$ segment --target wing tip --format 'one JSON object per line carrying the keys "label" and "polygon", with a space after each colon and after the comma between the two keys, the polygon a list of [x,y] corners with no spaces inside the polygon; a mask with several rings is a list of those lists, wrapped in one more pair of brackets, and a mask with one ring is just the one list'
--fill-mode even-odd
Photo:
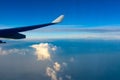
{"label": "wing tip", "polygon": [[53,23],[59,23],[63,20],[64,16],[65,15],[60,15],[60,16],[56,18],[56,19],[51,22]]}

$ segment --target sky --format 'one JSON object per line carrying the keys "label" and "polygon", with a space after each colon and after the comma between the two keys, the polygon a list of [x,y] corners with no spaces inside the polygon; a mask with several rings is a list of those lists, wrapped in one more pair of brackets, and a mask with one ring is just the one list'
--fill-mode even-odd
{"label": "sky", "polygon": [[0,24],[13,26],[16,25],[28,25],[47,22],[50,21],[61,14],[64,14],[65,16],[65,20],[60,24],[69,25],[81,25],[94,26],[111,25],[115,25],[119,24],[120,18],[120,10],[119,12],[120,4],[119,6],[120,1],[116,0],[80,0],[1,0],[0,3],[0,11],[1,9],[0,18],[1,16]]}
{"label": "sky", "polygon": [[[84,27],[82,28],[104,27],[108,27],[106,28],[117,26],[117,28],[119,27],[120,23],[120,10],[119,12],[120,6],[120,1],[116,0],[0,0],[0,11],[1,9],[0,18],[0,24],[1,28],[14,27],[19,27],[24,26],[33,25],[51,22],[53,20],[57,17],[62,14],[65,15],[63,22],[57,25],[48,27],[48,28],[45,28],[46,32],[44,33],[39,29],[40,30],[39,34],[41,35],[45,35],[46,37],[39,37],[42,38],[46,38],[50,36],[52,36],[49,38],[59,38],[56,36],[60,35],[59,36],[63,38],[67,38],[65,37],[70,35],[66,35],[66,33],[55,33],[57,32],[53,29],[56,28],[56,29],[59,28],[59,29],[66,28],[68,29],[72,27],[73,30],[73,28],[77,28]],[[67,34],[75,34],[71,36],[73,36],[81,34],[81,31],[79,34],[78,31],[74,32],[72,31]],[[31,32],[33,37],[36,38],[37,35],[38,37],[38,31],[37,33]],[[52,33],[46,30],[50,28],[51,30],[52,28],[53,33]],[[27,38],[31,38],[31,35],[28,33],[25,34],[29,37]],[[61,30],[61,32],[66,31],[66,32],[69,30]],[[62,37],[63,34],[67,36]],[[59,27],[56,26],[60,25],[59,26]],[[57,34],[59,34],[58,35],[54,35]],[[88,31],[87,33],[89,34]],[[77,38],[79,37],[74,37]]]}
{"label": "sky", "polygon": [[22,33],[20,34],[24,34],[28,37],[25,39],[16,41],[7,39],[7,44],[0,44],[0,80],[57,80],[112,80],[120,80],[120,52],[120,4],[120,0],[0,0],[0,28],[7,28],[20,27],[45,23],[49,23],[60,15],[62,14],[66,16],[61,23],[54,25],[35,30]]}

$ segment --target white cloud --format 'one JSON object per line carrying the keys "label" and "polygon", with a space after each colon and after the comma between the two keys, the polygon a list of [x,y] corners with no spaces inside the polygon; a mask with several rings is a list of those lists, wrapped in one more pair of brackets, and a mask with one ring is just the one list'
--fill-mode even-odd
{"label": "white cloud", "polygon": [[60,71],[61,67],[61,65],[57,62],[55,62],[53,68],[54,66],[55,71]]}
{"label": "white cloud", "polygon": [[[41,36],[38,38],[39,34],[38,36],[37,33],[34,35],[34,39],[41,39],[41,38],[44,39],[96,39],[111,40],[120,40],[120,35],[119,37],[120,33],[120,25],[113,26],[115,25],[109,26],[104,26],[88,27],[83,26],[79,25],[61,25],[59,27],[55,26],[57,28],[49,27],[52,29],[47,28],[43,28],[41,29],[40,28],[39,33],[40,31],[41,30],[41,33],[42,35],[46,35],[45,36]],[[62,26],[62,28],[60,27]],[[46,33],[43,33],[44,32]]]}
{"label": "white cloud", "polygon": [[53,68],[49,67],[46,68],[46,73],[51,79],[52,80],[62,80],[62,76],[61,78],[58,78],[57,73],[58,75],[58,71],[60,71],[61,65],[57,62],[56,61],[53,65]]}
{"label": "white cloud", "polygon": [[9,49],[7,50],[0,47],[0,55],[4,55],[17,54],[15,53],[19,54],[23,54],[21,55],[28,53],[30,53],[30,50],[26,49],[19,49],[13,48],[15,49]]}
{"label": "white cloud", "polygon": [[57,49],[57,47],[52,45],[52,44],[45,43],[41,43],[39,44],[35,44],[31,46],[31,47],[35,49],[35,55],[36,55],[38,60],[44,60],[42,61],[47,60],[48,60],[53,63],[51,65],[52,67],[47,66],[46,71],[47,77],[48,75],[51,79],[52,80],[59,80],[62,78],[59,79],[57,75],[58,73],[59,70],[60,72],[61,66],[58,62],[53,60],[51,56],[53,52],[54,53]]}
{"label": "white cloud", "polygon": [[[64,71],[63,67],[67,67],[67,63],[63,62],[62,64],[58,63],[57,61],[52,58],[54,57],[51,57],[53,53],[57,50],[57,47],[51,44],[47,43],[41,43],[39,44],[33,44],[31,47],[34,49],[27,48],[23,49],[15,48],[7,49],[0,47],[0,55],[5,55],[18,54],[22,55],[30,53],[29,54],[33,53],[31,54],[35,55],[34,54],[37,56],[37,60],[44,60],[42,61],[47,60],[49,61],[47,62],[50,62],[49,66],[46,65],[46,70],[45,68],[47,76],[48,76],[52,79],[50,80],[62,80],[63,77],[58,74],[61,74],[61,72],[63,72],[63,69]],[[34,51],[32,50],[35,49]],[[64,73],[62,73],[63,75]]]}
{"label": "white cloud", "polygon": [[[52,53],[55,53],[53,52],[57,50],[57,47],[52,45],[53,44],[43,43],[39,43],[41,44],[37,44],[30,46],[35,49],[35,53],[37,57],[38,60],[44,60],[42,61],[47,60],[49,60],[51,64],[50,65],[46,67],[46,71],[47,77],[48,75],[51,79],[52,80],[62,80],[62,77],[60,76],[57,75],[61,72],[61,68],[63,71],[62,67],[67,67],[67,63],[65,63],[64,61],[62,65],[56,61],[53,61],[55,60],[51,57]],[[70,79],[70,76],[67,77]]]}
{"label": "white cloud", "polygon": [[56,46],[50,45],[52,44],[44,43],[39,43],[41,44],[37,44],[30,46],[35,49],[35,53],[37,57],[38,60],[50,60],[51,58],[51,53],[52,53],[56,50]]}
{"label": "white cloud", "polygon": [[46,73],[50,78],[51,76],[51,80],[59,80],[57,79],[57,75],[55,71],[56,70],[51,69],[53,68],[47,67],[46,69]]}

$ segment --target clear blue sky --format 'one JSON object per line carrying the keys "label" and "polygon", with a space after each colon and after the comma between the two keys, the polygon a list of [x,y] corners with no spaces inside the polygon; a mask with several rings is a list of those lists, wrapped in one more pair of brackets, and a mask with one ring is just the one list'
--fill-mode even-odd
{"label": "clear blue sky", "polygon": [[120,24],[120,1],[118,0],[0,0],[0,24],[3,25],[10,25],[10,26],[14,25],[18,27],[17,25],[29,25],[33,24],[44,23],[50,21],[61,14],[63,14],[65,15],[65,19],[63,23],[60,24],[69,25],[86,25],[91,26],[108,25]]}

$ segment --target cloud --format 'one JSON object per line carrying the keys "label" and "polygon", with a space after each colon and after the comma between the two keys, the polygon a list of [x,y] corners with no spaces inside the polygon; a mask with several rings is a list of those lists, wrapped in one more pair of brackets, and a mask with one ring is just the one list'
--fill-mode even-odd
{"label": "cloud", "polygon": [[[42,39],[97,39],[112,40],[116,40],[116,39],[120,40],[120,25],[114,25],[108,26],[110,25],[104,26],[98,26],[90,27],[92,26],[88,27],[83,25],[55,25],[51,27],[47,27],[46,29],[46,27],[32,31],[30,35],[29,32],[25,32],[25,34],[26,34],[28,38],[27,38],[28,40],[35,39],[39,39],[37,40]],[[38,32],[42,34],[40,34],[38,36]],[[67,33],[69,34],[66,34]]]}
{"label": "cloud", "polygon": [[113,25],[109,26],[111,25],[101,26],[95,26],[91,27],[93,26],[88,27],[83,25],[55,25],[51,27],[46,27],[32,31],[33,32],[76,32],[83,31],[87,32],[85,31],[90,32],[119,32],[120,30],[120,25]]}
{"label": "cloud", "polygon": [[35,44],[31,46],[31,47],[35,49],[35,55],[37,56],[37,60],[43,60],[41,61],[49,60],[50,62],[48,63],[52,63],[48,66],[46,66],[46,71],[47,77],[48,75],[51,79],[52,80],[61,80],[62,78],[63,77],[59,78],[57,74],[59,73],[57,72],[61,70],[61,64],[60,64],[55,60],[51,57],[53,53],[57,50],[57,47],[51,44],[47,43],[41,43],[39,44]]}
{"label": "cloud", "polygon": [[61,67],[61,65],[57,62],[55,62],[53,68],[54,66],[55,71],[60,71]]}
{"label": "cloud", "polygon": [[19,54],[23,54],[21,55],[28,53],[30,53],[30,50],[28,49],[19,49],[13,48],[15,49],[9,49],[7,50],[0,47],[0,55],[4,55],[17,54],[15,53]]}
{"label": "cloud", "polygon": [[51,54],[52,52],[53,54],[54,50],[55,52],[57,47],[47,43],[39,43],[41,44],[37,44],[30,46],[35,49],[35,55],[36,55],[38,60],[50,60],[51,58]]}
{"label": "cloud", "polygon": [[36,55],[37,56],[37,60],[50,60],[51,58],[51,54],[55,52],[57,49],[57,47],[52,45],[53,44],[45,43],[42,43],[38,44],[34,44],[31,46],[29,46],[36,50],[33,51],[33,50],[29,48],[23,49],[14,48],[10,49],[5,49],[1,47],[0,48],[0,55],[4,55],[17,54],[26,54],[31,53]]}
{"label": "cloud", "polygon": [[[54,54],[56,50],[57,52],[57,46],[51,45],[53,44],[45,43],[40,43],[38,44],[34,44],[32,45],[28,48],[23,49],[21,48],[22,49],[18,48],[8,48],[10,49],[0,47],[0,54],[1,56],[6,55],[18,54],[23,55],[32,54],[31,56],[35,55],[37,58],[37,60],[42,60],[41,64],[45,63],[43,64],[45,65],[41,65],[44,66],[43,71],[45,70],[47,76],[52,80],[62,80],[66,77],[64,76],[62,76],[67,74],[65,74],[63,72],[66,67],[67,69],[67,63],[65,62],[61,62],[61,64],[55,59],[53,59],[55,58],[50,56],[53,56],[53,52]],[[47,59],[48,61],[44,63],[44,61],[46,61]],[[62,75],[60,74],[64,74]],[[31,49],[32,48],[34,49]]]}
{"label": "cloud", "polygon": [[61,65],[57,62],[56,62],[51,66],[53,67],[47,67],[46,69],[46,73],[51,79],[52,80],[62,80],[62,77],[58,77],[58,71],[62,70],[61,69]]}
{"label": "cloud", "polygon": [[[46,67],[46,75],[52,79],[50,80],[62,80],[63,78],[62,79],[63,76],[61,76],[60,77],[61,71],[62,69],[62,73],[64,69],[63,68],[63,67],[67,67],[67,63],[63,62],[61,66],[61,64],[56,61],[58,60],[54,60],[53,57],[51,57],[53,53],[57,50],[57,47],[51,44],[47,43],[41,43],[39,44],[35,44],[31,46],[31,47],[35,49],[35,53],[37,57],[38,60],[42,60],[43,61],[48,60],[50,64],[47,66]],[[65,75],[64,78],[65,76],[67,79],[71,79],[71,76],[67,76],[67,77]],[[71,58],[72,61],[75,61],[73,60],[75,59]]]}
{"label": "cloud", "polygon": [[57,28],[56,31],[61,32],[67,32],[65,31],[70,32],[81,32],[79,31],[84,32],[120,32],[120,26],[116,27],[114,26],[110,27],[112,26],[107,27],[109,26],[103,26],[99,27],[79,27],[75,28],[77,27],[69,28]]}
{"label": "cloud", "polygon": [[[39,39],[38,40],[42,38],[43,39],[95,39],[110,40],[120,40],[120,35],[119,37],[120,33],[120,25],[115,26],[111,25],[113,26],[101,26],[89,27],[78,25],[60,25],[58,26],[53,26],[56,28],[51,27],[49,28],[43,28],[39,30],[38,31],[41,32],[42,35],[38,38],[37,31],[35,32],[33,34],[35,33],[34,38],[35,39],[37,39]],[[33,39],[33,38],[29,38],[29,39]],[[41,36],[44,35],[46,36]]]}
{"label": "cloud", "polygon": [[57,80],[57,75],[55,71],[56,70],[51,69],[53,68],[47,67],[46,70],[47,75],[52,78],[50,79],[53,80]]}

